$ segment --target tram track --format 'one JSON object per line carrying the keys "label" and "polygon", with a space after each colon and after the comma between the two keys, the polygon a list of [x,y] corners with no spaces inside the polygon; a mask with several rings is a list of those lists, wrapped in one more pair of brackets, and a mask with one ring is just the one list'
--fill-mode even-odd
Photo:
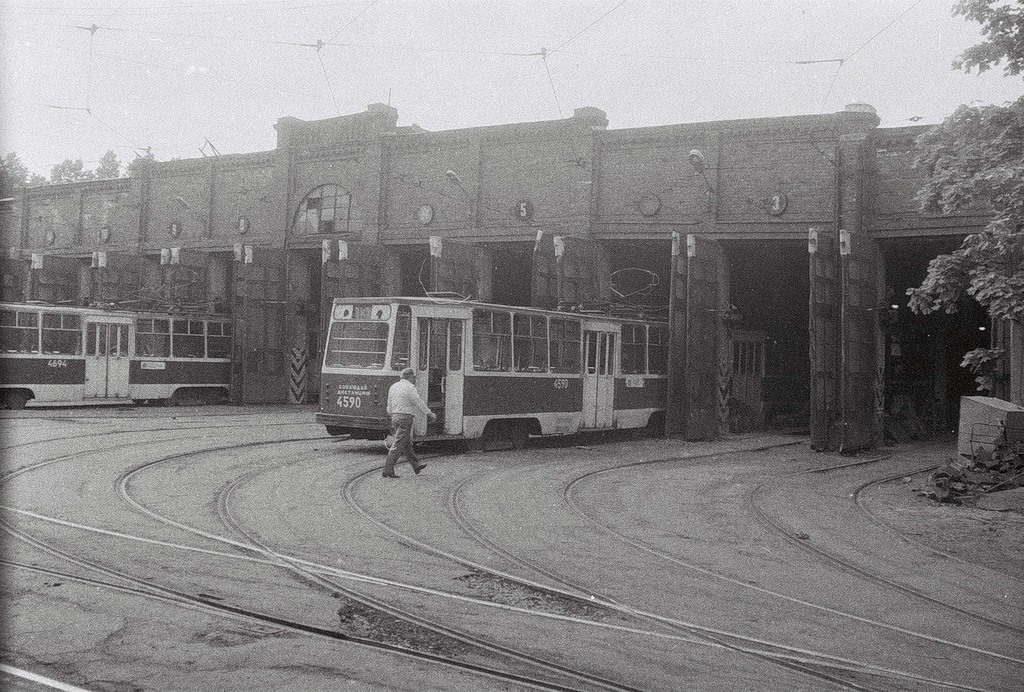
{"label": "tram track", "polygon": [[995,569],[991,567],[967,560],[953,553],[916,539],[879,517],[867,507],[865,495],[869,489],[903,478],[918,475],[941,468],[941,465],[934,465],[909,473],[895,474],[865,482],[852,493],[853,499],[861,513],[870,521],[898,537],[902,541],[933,553],[975,571],[983,571],[999,577],[1024,584],[1024,579],[1019,575]]}
{"label": "tram track", "polygon": [[[803,662],[792,660],[771,660],[777,665],[804,673],[808,672],[809,667],[814,666],[825,668],[843,667],[843,663],[837,660],[824,664],[819,656],[810,655],[816,660],[807,659]],[[317,575],[308,570],[297,565],[296,561],[286,558],[264,546],[259,545],[255,548],[260,552],[273,555],[276,559],[285,561],[290,568],[299,572],[304,580],[316,582],[324,582],[323,577]],[[828,681],[848,689],[870,689],[845,681],[825,672],[815,672],[812,676],[821,681]],[[588,673],[582,673],[588,683],[597,683],[602,687],[610,689],[636,689],[617,682],[602,681]],[[736,646],[713,639],[705,635],[699,635],[697,640],[686,640],[690,643],[710,644],[725,649],[738,650]],[[381,600],[365,603],[370,606],[408,620],[408,614],[396,611]],[[233,482],[223,494],[223,498],[229,496],[232,490],[249,478],[266,470],[261,470]],[[346,589],[335,582],[329,580],[323,585],[330,590],[342,590],[348,595],[352,594],[350,590]],[[250,546],[255,545],[254,538],[238,526],[237,522],[229,520],[227,524],[245,533],[247,538],[251,541]],[[549,667],[551,664],[535,657],[529,656],[525,661],[535,664],[539,662],[544,667]],[[578,677],[582,674],[578,671],[565,670],[564,667],[556,666],[556,670]],[[522,653],[504,649],[500,652],[518,658],[525,657]],[[220,512],[223,517],[227,517],[227,502],[225,500],[218,503],[222,508]],[[358,480],[379,469],[375,468],[357,476],[354,480]],[[786,657],[794,659],[799,658],[800,654],[789,650]],[[860,673],[866,673],[862,666],[850,666],[850,669]],[[431,626],[432,624],[416,618],[413,624]],[[655,632],[634,631],[645,636],[659,636]],[[439,634],[451,636],[450,630],[442,629]],[[122,479],[118,486],[125,488],[126,477]],[[396,583],[391,584],[400,588],[408,588],[408,586]],[[186,528],[179,523],[171,521],[172,524],[181,528]],[[139,472],[143,467],[132,469],[131,473]],[[137,504],[124,494],[123,497],[131,503]],[[151,512],[142,508],[143,512],[154,516]],[[693,635],[692,631],[686,630],[686,634]],[[541,589],[549,590],[542,586],[536,585]],[[210,536],[203,531],[199,534]],[[488,569],[479,565],[479,569]],[[351,481],[346,487],[351,488]],[[385,580],[374,580],[379,583]],[[472,643],[479,644],[475,639]],[[635,611],[629,613],[635,616]],[[562,618],[570,621],[572,618]],[[229,542],[237,544],[234,540]],[[593,622],[587,622],[593,626]],[[620,627],[619,630],[627,630]]]}
{"label": "tram track", "polygon": [[[768,514],[757,502],[757,497],[769,483],[778,483],[778,478],[754,487],[747,499],[748,507],[765,527],[797,548],[823,562],[866,580],[960,615],[1018,635],[1024,634],[1024,629],[967,609],[935,597],[917,588],[900,583],[861,567],[833,552],[796,536],[793,530]],[[802,471],[790,476],[816,473],[826,473],[879,462],[889,459],[891,454],[871,459]],[[863,484],[852,495],[853,504],[857,505],[856,496],[863,488],[895,478],[927,472],[939,466],[929,465]]]}
{"label": "tram track", "polygon": [[[219,617],[277,627],[299,634],[348,643],[458,669],[496,681],[516,683],[528,688],[558,692],[581,692],[580,688],[549,681],[540,681],[534,678],[509,672],[496,671],[490,667],[452,659],[427,652],[412,652],[404,647],[351,636],[338,631],[314,626],[252,609],[214,601],[209,595],[196,595],[145,581],[128,574],[77,558],[69,554],[63,554],[65,559],[111,577],[135,583],[140,587],[129,587],[113,582],[1,559],[0,563],[13,567],[114,591],[128,595],[143,597],[179,607],[185,607]],[[63,551],[55,550],[54,554],[61,555]]]}
{"label": "tram track", "polygon": [[[449,491],[447,503],[449,513],[457,524],[476,541],[491,551],[522,567],[534,570],[548,579],[560,580],[565,589],[552,591],[561,597],[572,598],[595,607],[606,607],[612,612],[637,618],[650,618],[647,623],[660,623],[662,632],[635,630],[636,635],[656,636],[675,631],[689,635],[681,641],[702,644],[762,657],[769,662],[848,689],[876,689],[849,678],[849,676],[869,676],[877,680],[900,681],[905,684],[935,685],[953,689],[982,690],[983,688],[955,684],[851,660],[740,636],[733,633],[708,630],[702,632],[697,626],[625,606],[594,593],[579,584],[562,579],[555,573],[505,550],[475,528],[460,506],[460,497],[473,478],[469,478]],[[205,537],[230,543],[246,556],[224,553],[230,558],[255,560],[269,566],[284,567],[291,570],[295,575],[329,591],[341,591],[346,588],[335,580],[336,570],[327,566],[295,559],[279,554],[257,540],[244,527],[230,516],[230,497],[234,491],[269,469],[260,469],[236,479],[217,493],[218,515],[225,526],[247,540],[235,541],[211,533]],[[483,569],[502,578],[514,579],[529,586],[551,591],[548,586],[496,571],[425,543],[378,520],[356,502],[354,488],[379,469],[375,467],[354,477],[345,484],[344,495],[348,503],[358,512],[380,526],[387,529],[403,542],[475,569]],[[124,488],[122,499],[128,498],[126,475],[144,471],[158,463],[231,449],[237,449],[240,445],[229,445],[224,447],[208,447],[151,461],[125,472],[117,483],[119,491]],[[643,464],[685,461],[718,456],[724,453],[713,453],[704,455],[673,457],[620,464],[612,468],[601,469],[593,473],[623,469]],[[0,476],[0,484],[7,482],[12,475],[28,472],[41,466],[81,456],[72,454],[56,458]],[[237,607],[220,604],[185,593],[192,605],[201,604],[214,607],[214,612],[228,612]],[[343,576],[348,579],[365,577],[367,583],[409,589],[410,585],[350,573]],[[549,686],[550,681],[540,682],[528,678],[514,681],[521,684],[538,685],[545,689],[578,689],[571,686]],[[572,507],[571,486],[593,474],[585,474],[570,481],[563,490],[563,498]],[[285,441],[260,441],[251,445],[266,445],[302,442],[321,438],[297,438]],[[270,622],[271,614],[257,612],[251,617],[264,622]],[[605,689],[636,689],[613,682]],[[810,671],[815,667],[829,671],[823,674]],[[193,527],[178,523],[177,527],[196,531]],[[581,680],[585,686],[597,684],[592,680]],[[349,641],[363,642],[338,632]],[[398,647],[401,652],[409,656],[409,649]],[[139,583],[140,590],[152,584]],[[309,625],[298,624],[298,632]],[[806,670],[793,667],[794,662]],[[759,451],[764,448],[737,451]],[[165,429],[172,432],[178,429],[173,427]],[[4,522],[5,531],[11,527]],[[230,428],[235,426],[209,426]],[[240,617],[250,617],[241,612]],[[723,454],[737,453],[731,450]],[[153,512],[152,517],[160,516]]]}
{"label": "tram track", "polygon": [[500,656],[543,669],[551,673],[568,677],[602,689],[617,690],[637,690],[638,688],[581,671],[500,645],[477,636],[468,634],[419,616],[406,609],[396,607],[379,598],[370,597],[307,568],[272,549],[246,528],[232,515],[230,508],[230,498],[235,489],[265,471],[257,470],[238,478],[220,491],[217,497],[218,513],[225,525],[246,539],[256,551],[275,557],[280,565],[304,580],[322,588],[332,595],[340,594],[360,605],[374,610],[396,619],[405,624],[424,629],[435,635]]}
{"label": "tram track", "polygon": [[[587,520],[595,527],[631,546],[665,561],[717,580],[722,580],[742,589],[751,590],[770,597],[779,598],[799,606],[809,608],[871,626],[875,626],[936,644],[952,646],[971,653],[994,658],[1016,665],[1024,664],[1022,659],[956,642],[829,607],[784,594],[737,579],[679,558],[643,541],[625,534],[590,515],[572,497],[574,486],[585,479],[645,463],[670,462],[677,459],[662,459],[649,462],[637,462],[601,469],[578,476],[565,485],[563,494],[566,504],[572,508],[580,518]],[[936,680],[898,671],[889,671],[905,679],[957,689],[975,689],[970,686]],[[677,460],[691,460],[697,457]]]}
{"label": "tram track", "polygon": [[[20,449],[41,446],[41,445],[108,437],[112,435],[134,435],[165,432],[175,432],[180,433],[184,428],[189,431],[227,429],[237,429],[239,425],[196,425],[183,422],[174,426],[138,429],[110,430],[99,432],[93,432],[33,440],[28,442],[5,445],[0,444],[0,454],[6,454]],[[294,427],[314,424],[287,422],[265,423],[260,427]],[[312,440],[318,439],[326,441],[332,441],[336,439],[329,436],[322,435],[308,438]],[[5,476],[0,476],[1,483]]]}
{"label": "tram track", "polygon": [[[602,689],[632,691],[637,688],[601,680],[596,677],[536,660],[532,661],[568,677],[583,680],[588,686],[583,688],[486,666],[362,637],[354,637],[336,630],[313,626],[293,619],[280,617],[266,612],[216,601],[208,594],[194,594],[153,582],[74,554],[39,539],[0,518],[0,530],[45,554],[64,562],[107,576],[109,580],[94,579],[63,571],[44,568],[3,560],[5,564],[114,590],[122,593],[153,598],[166,603],[198,609],[208,613],[244,618],[306,634],[347,642],[448,666],[495,680],[519,684],[536,689],[559,690]],[[285,559],[265,546],[234,541],[161,517],[130,498],[127,492],[127,480],[135,473],[159,463],[245,446],[265,446],[307,441],[302,438],[295,440],[262,442],[202,449],[174,455],[143,464],[122,474],[117,482],[119,494],[135,509],[166,524],[224,542],[267,559],[249,558],[273,567],[280,567]],[[315,582],[328,587],[332,591],[351,591],[308,570],[293,566]],[[64,455],[17,470],[18,475],[81,455]],[[100,531],[110,536],[168,545],[172,544],[115,532]],[[40,519],[75,528],[75,523],[35,515]],[[34,514],[6,506],[4,509],[30,516]],[[220,554],[224,558],[247,559],[238,555]],[[225,504],[221,504],[224,518],[228,517]],[[239,481],[230,484],[226,497]],[[195,549],[189,546],[177,545],[171,547]],[[240,528],[232,520],[228,525]],[[78,525],[78,528],[98,529]],[[528,663],[524,656],[515,654]]]}
{"label": "tram track", "polygon": [[[475,478],[469,478],[456,486],[448,495],[449,513],[463,531],[500,557],[553,580],[566,590],[555,589],[553,593],[605,608],[612,612],[660,626],[663,631],[687,634],[698,642],[733,651],[848,689],[872,689],[850,679],[850,674],[901,681],[902,685],[915,684],[965,690],[981,690],[985,688],[947,682],[871,664],[735,634],[640,610],[616,601],[502,548],[488,538],[467,520],[459,507],[458,494]],[[355,501],[353,488],[371,474],[372,470],[353,478],[345,485],[345,497],[358,512],[378,526],[396,536],[401,542],[477,570],[484,571],[500,578],[512,580],[530,587],[550,591],[549,586],[493,569],[423,542],[409,534],[398,530],[375,517]],[[694,460],[721,456],[721,452],[632,462],[603,470],[616,470],[644,464]],[[764,447],[748,451],[763,451]]]}
{"label": "tram track", "polygon": [[[140,465],[123,473],[117,480],[118,494],[124,502],[137,511],[161,523],[211,539],[225,542],[241,550],[268,557],[271,564],[289,569],[307,582],[324,588],[331,593],[340,593],[368,607],[417,627],[422,627],[442,636],[498,654],[517,659],[529,664],[550,670],[555,673],[578,679],[602,689],[619,690],[635,690],[636,688],[614,681],[605,680],[597,676],[563,666],[464,634],[421,618],[408,611],[395,608],[383,601],[362,596],[352,589],[326,577],[275,551],[260,542],[231,517],[226,498],[242,483],[266,471],[262,469],[251,472],[232,482],[217,494],[218,515],[228,527],[246,538],[245,542],[219,536],[160,515],[131,497],[127,486],[133,476],[158,464],[181,460],[195,454],[219,451],[215,448],[169,456]],[[370,645],[378,643],[371,639],[346,635],[349,641]],[[245,446],[264,446],[284,442],[259,442]],[[461,667],[461,661],[453,658],[449,664]],[[408,655],[420,653],[400,646]],[[512,676],[515,681],[523,682],[520,677]]]}

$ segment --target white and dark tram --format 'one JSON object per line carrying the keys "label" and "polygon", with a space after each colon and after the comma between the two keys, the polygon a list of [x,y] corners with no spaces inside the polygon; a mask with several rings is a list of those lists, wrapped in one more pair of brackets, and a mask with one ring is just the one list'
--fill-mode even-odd
{"label": "white and dark tram", "polygon": [[229,394],[232,347],[232,323],[228,317],[114,310],[29,303],[0,303],[0,406],[17,410],[27,405],[61,405],[140,402],[205,403],[227,402]]}
{"label": "white and dark tram", "polygon": [[663,429],[667,394],[668,327],[666,323],[432,298],[338,298],[333,302],[321,369],[320,409],[315,418],[330,434],[365,439],[383,438],[388,434],[387,392],[408,365],[416,370],[416,388],[438,419],[429,425],[426,416],[417,416],[413,428],[418,439],[504,439],[518,445],[531,435],[570,434],[578,431],[649,428],[653,432]]}

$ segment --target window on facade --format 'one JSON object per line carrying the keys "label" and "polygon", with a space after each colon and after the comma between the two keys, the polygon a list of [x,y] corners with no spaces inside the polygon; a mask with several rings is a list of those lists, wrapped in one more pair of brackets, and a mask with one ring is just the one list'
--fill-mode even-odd
{"label": "window on facade", "polygon": [[648,358],[649,366],[648,372],[652,374],[666,374],[668,369],[668,329],[664,326],[655,326],[651,325],[649,329]]}
{"label": "window on facade", "polygon": [[581,328],[579,321],[555,318],[550,319],[550,365],[553,373],[580,374]]}
{"label": "window on facade", "polygon": [[510,313],[486,310],[474,310],[473,319],[473,361],[475,369],[487,371],[507,371],[511,369],[511,318]]}
{"label": "window on facade", "polygon": [[0,315],[0,350],[11,353],[39,353],[39,314],[34,312],[2,311]]}
{"label": "window on facade", "polygon": [[325,365],[333,367],[345,367],[375,369],[380,369],[384,367],[388,337],[388,323],[379,321],[367,322],[344,321],[332,323],[325,358]]}
{"label": "window on facade", "polygon": [[82,355],[82,348],[81,317],[76,315],[53,313],[44,313],[42,324],[42,352],[50,354],[71,355]]}
{"label": "window on facade", "polygon": [[210,358],[230,358],[232,353],[232,325],[228,322],[224,322],[210,321],[207,326],[207,356]]}
{"label": "window on facade", "polygon": [[156,357],[165,358],[170,356],[170,320],[164,319],[138,319],[136,326],[136,355],[143,357]]}
{"label": "window on facade", "polygon": [[198,320],[187,320],[177,319],[173,321],[172,351],[173,357],[188,358],[205,358],[205,322]]}
{"label": "window on facade", "polygon": [[337,185],[322,185],[309,192],[299,205],[296,211],[294,227],[296,233],[300,235],[347,233],[349,229],[349,219],[351,203],[351,194]]}
{"label": "window on facade", "polygon": [[409,366],[411,351],[411,308],[405,305],[398,306],[395,327],[395,334],[391,364],[391,369],[399,371]]}
{"label": "window on facade", "polygon": [[514,339],[513,348],[516,371],[539,372],[547,370],[548,362],[548,341],[547,318],[543,316],[516,314],[513,317],[513,325]]}
{"label": "window on facade", "polygon": [[647,369],[647,338],[645,325],[624,324],[622,328],[621,370],[623,374],[645,374]]}

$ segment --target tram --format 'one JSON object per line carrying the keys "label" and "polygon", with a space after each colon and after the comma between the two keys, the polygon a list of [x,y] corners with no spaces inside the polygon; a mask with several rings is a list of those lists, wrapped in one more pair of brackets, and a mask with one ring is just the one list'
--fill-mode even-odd
{"label": "tram", "polygon": [[386,407],[388,390],[405,367],[415,368],[417,390],[437,417],[433,423],[418,415],[413,426],[417,439],[467,439],[478,445],[490,440],[503,440],[520,447],[529,436],[568,434],[586,430],[640,429],[660,430],[664,424],[667,390],[668,327],[665,323],[425,297],[421,298],[342,298],[333,301],[322,362],[320,408],[314,419],[332,435],[348,434],[357,439],[384,439],[390,428]]}
{"label": "tram", "polygon": [[0,303],[0,406],[17,410],[29,405],[117,404],[138,402],[215,403],[228,400],[232,347],[232,324],[228,318],[114,310],[29,303]]}

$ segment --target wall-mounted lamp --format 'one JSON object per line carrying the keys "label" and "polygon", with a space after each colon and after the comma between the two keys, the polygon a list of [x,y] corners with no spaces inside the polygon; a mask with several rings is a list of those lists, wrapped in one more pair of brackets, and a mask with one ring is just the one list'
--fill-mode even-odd
{"label": "wall-mounted lamp", "polygon": [[452,169],[445,170],[445,174],[449,179],[450,181],[461,188],[463,187],[463,183],[459,175]]}
{"label": "wall-mounted lamp", "polygon": [[691,149],[687,156],[687,159],[694,170],[695,174],[700,175],[704,181],[708,192],[715,193],[713,186],[710,183],[705,172],[706,164],[706,160],[702,151],[698,149]]}
{"label": "wall-mounted lamp", "polygon": [[702,152],[698,149],[692,149],[688,154],[687,158],[696,173],[703,174],[705,166],[705,158]]}

